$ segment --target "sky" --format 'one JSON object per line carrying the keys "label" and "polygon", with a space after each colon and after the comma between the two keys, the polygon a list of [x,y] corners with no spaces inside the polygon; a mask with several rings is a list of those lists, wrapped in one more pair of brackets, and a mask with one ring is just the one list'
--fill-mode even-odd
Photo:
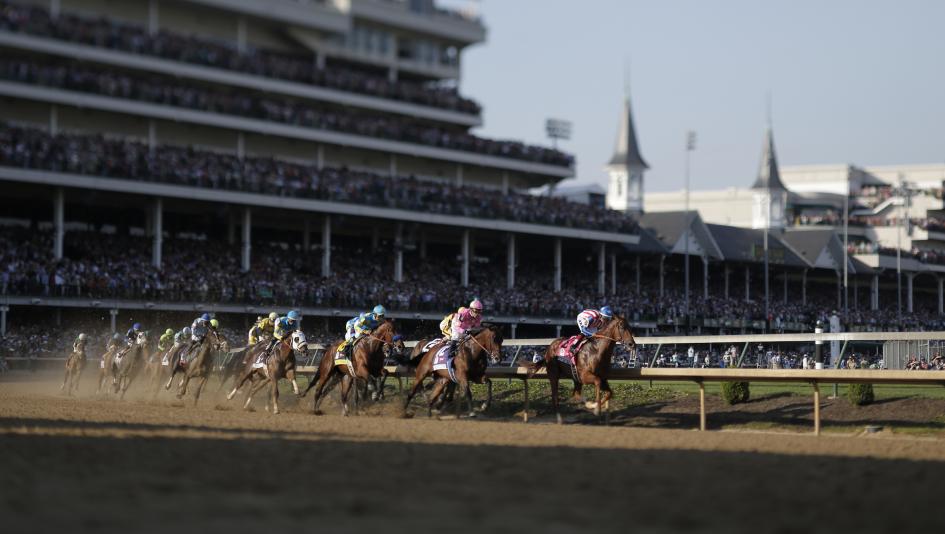
{"label": "sky", "polygon": [[692,157],[692,187],[697,190],[749,186],[757,173],[767,116],[767,94],[771,94],[773,131],[780,165],[846,163],[866,165],[945,162],[945,1],[933,0],[651,0],[482,0],[474,2],[487,28],[486,42],[464,50],[461,91],[484,105],[484,126],[475,131],[481,135],[547,145],[543,123],[548,116],[573,121],[572,139],[558,146],[577,157],[576,181],[607,184],[603,166],[612,154],[625,87],[629,88],[641,152],[651,167],[645,176],[646,191],[669,191],[682,189],[686,130],[695,130],[698,142]]}

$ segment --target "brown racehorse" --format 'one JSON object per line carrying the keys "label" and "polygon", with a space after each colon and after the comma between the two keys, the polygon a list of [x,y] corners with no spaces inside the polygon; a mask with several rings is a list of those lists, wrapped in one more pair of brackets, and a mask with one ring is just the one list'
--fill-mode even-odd
{"label": "brown racehorse", "polygon": [[320,415],[319,405],[327,392],[326,386],[331,379],[341,379],[341,398],[343,415],[348,416],[348,396],[353,385],[355,389],[355,405],[358,410],[360,390],[356,381],[361,380],[365,385],[369,382],[375,383],[375,388],[383,388],[383,380],[386,374],[384,367],[385,359],[392,354],[395,349],[395,334],[393,320],[387,319],[372,331],[366,333],[352,348],[351,366],[342,363],[336,364],[335,357],[340,341],[331,344],[323,356],[315,375],[311,379],[308,386],[300,396],[304,397],[311,388],[316,388],[313,404],[313,413]]}
{"label": "brown racehorse", "polygon": [[267,358],[262,367],[255,366],[255,357],[249,358],[247,354],[243,370],[236,381],[232,390],[227,396],[227,401],[232,399],[245,382],[250,381],[251,383],[243,408],[248,409],[256,392],[266,385],[270,384],[270,398],[267,402],[266,409],[271,405],[273,414],[279,414],[278,401],[278,381],[282,378],[288,379],[292,384],[294,392],[298,395],[299,389],[296,379],[296,354],[303,355],[308,351],[305,336],[301,331],[296,331],[275,344],[272,354]]}
{"label": "brown racehorse", "polygon": [[179,361],[175,363],[164,389],[169,389],[175,375],[179,372],[185,373],[176,396],[179,400],[186,394],[189,381],[195,378],[199,380],[194,396],[194,405],[196,406],[203,388],[207,382],[211,373],[213,365],[213,354],[216,349],[225,352],[229,349],[227,342],[223,336],[213,329],[209,329],[207,333],[195,350],[196,354],[186,363],[186,367],[182,366]]}
{"label": "brown racehorse", "polygon": [[113,358],[117,352],[122,347],[115,345],[110,345],[106,352],[102,355],[101,360],[98,387],[96,393],[101,393],[105,391],[105,385],[108,379],[113,378],[112,374],[114,370],[113,365]]}
{"label": "brown racehorse", "polygon": [[78,391],[79,382],[81,374],[87,362],[84,349],[80,351],[73,351],[68,358],[65,365],[65,376],[60,391],[64,391],[67,396],[72,396],[73,391]]}
{"label": "brown racehorse", "polygon": [[444,391],[454,381],[458,385],[460,398],[456,401],[456,412],[458,416],[462,398],[466,399],[470,417],[475,415],[472,405],[472,397],[469,382],[487,384],[487,398],[480,410],[485,411],[491,402],[492,391],[491,382],[485,375],[489,362],[497,363],[501,357],[502,333],[498,326],[486,323],[480,328],[472,329],[458,347],[453,362],[453,376],[445,369],[433,371],[435,354],[440,350],[442,343],[435,344],[427,351],[415,356],[411,361],[411,365],[416,364],[415,382],[404,403],[405,414],[412,399],[423,388],[423,382],[427,377],[434,376],[435,382],[434,389],[428,401],[428,415],[432,416],[433,405]]}
{"label": "brown racehorse", "polygon": [[[119,394],[119,400],[123,398],[131,383],[136,376],[139,370],[141,362],[147,361],[149,356],[148,341],[148,336],[147,332],[139,332],[136,337],[135,341],[126,349],[120,349],[111,362],[114,388],[114,393]],[[121,358],[117,358],[120,354]]]}
{"label": "brown racehorse", "polygon": [[580,400],[582,386],[586,384],[594,384],[596,392],[596,400],[593,406],[595,415],[600,416],[602,403],[607,407],[609,416],[609,404],[612,394],[607,378],[611,367],[612,354],[617,343],[621,343],[631,348],[635,348],[636,344],[629,327],[623,317],[616,315],[603,328],[592,336],[579,350],[575,357],[575,366],[573,373],[569,365],[557,359],[557,355],[560,344],[568,338],[564,337],[556,339],[548,346],[544,358],[531,367],[528,376],[533,376],[542,366],[546,368],[551,387],[552,400],[558,424],[562,423],[559,405],[558,383],[563,374],[571,374],[574,385],[571,399]]}

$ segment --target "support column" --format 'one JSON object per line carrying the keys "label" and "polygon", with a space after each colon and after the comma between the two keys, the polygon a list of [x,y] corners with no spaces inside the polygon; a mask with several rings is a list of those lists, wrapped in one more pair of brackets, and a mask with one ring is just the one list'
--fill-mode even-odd
{"label": "support column", "polygon": [[598,245],[598,264],[597,268],[598,272],[598,294],[602,296],[605,294],[606,282],[606,245],[602,243]]}
{"label": "support column", "polygon": [[159,0],[149,0],[148,13],[148,29],[149,35],[154,36],[159,33]]}
{"label": "support column", "polygon": [[303,251],[307,254],[311,249],[311,235],[310,222],[307,217],[303,220],[302,241],[302,245]]}
{"label": "support column", "polygon": [[54,259],[59,260],[63,258],[64,228],[64,191],[62,187],[57,187],[54,192],[54,212],[53,216],[54,234]]}
{"label": "support column", "polygon": [[403,223],[399,221],[396,225],[394,244],[395,253],[394,262],[394,281],[400,284],[403,280]]}
{"label": "support column", "polygon": [[663,299],[664,293],[664,283],[665,267],[665,263],[666,255],[660,255],[659,264],[659,297]]}
{"label": "support column", "polygon": [[331,276],[331,215],[326,214],[323,221],[321,242],[322,250],[322,261],[321,270],[323,279]]}
{"label": "support column", "polygon": [[455,178],[456,186],[461,187],[464,185],[463,164],[458,164]]}
{"label": "support column", "polygon": [[555,337],[557,338],[561,337],[561,325],[559,324],[558,326],[557,324],[555,328],[556,332]]}
{"label": "support column", "polygon": [[509,194],[509,179],[507,171],[503,171],[502,176],[501,188],[503,196]]}
{"label": "support column", "polygon": [[702,257],[703,267],[703,297],[704,301],[707,301],[709,297],[709,261],[706,255]]}
{"label": "support column", "polygon": [[232,212],[228,213],[227,230],[227,243],[231,246],[235,244],[236,234],[234,216]]}
{"label": "support column", "polygon": [[635,260],[636,265],[635,266],[635,276],[636,294],[639,295],[641,291],[641,257],[638,253]]}
{"label": "support column", "polygon": [[243,132],[237,132],[236,152],[237,158],[242,161],[245,157],[245,136]]}
{"label": "support column", "polygon": [[245,16],[240,15],[237,20],[236,37],[237,51],[240,53],[245,53],[247,49],[247,28]]}
{"label": "support column", "polygon": [[914,309],[914,292],[913,288],[914,286],[913,281],[915,277],[915,273],[907,273],[907,313],[913,313]]}
{"label": "support column", "polygon": [[745,300],[750,302],[750,266],[745,266]]}
{"label": "support column", "polygon": [[731,271],[730,267],[727,263],[723,268],[724,274],[724,298],[727,299],[729,298],[729,289],[730,271]]}
{"label": "support column", "polygon": [[50,109],[49,122],[49,133],[52,135],[56,135],[59,133],[58,128],[58,105],[51,105]]}
{"label": "support column", "polygon": [[807,305],[807,274],[808,270],[803,268],[802,275],[802,305]]}
{"label": "support column", "polygon": [[509,232],[507,242],[507,289],[512,290],[515,286],[516,264],[517,260],[516,255],[516,239],[515,234]]}
{"label": "support column", "polygon": [[251,239],[252,213],[250,207],[244,207],[243,211],[242,234],[242,248],[241,267],[244,272],[248,271],[250,268],[251,252]]}
{"label": "support column", "polygon": [[461,251],[462,257],[461,280],[461,285],[464,287],[468,287],[469,283],[469,277],[470,249],[470,230],[464,230],[462,236]]}
{"label": "support column", "polygon": [[836,294],[837,292],[837,310],[842,310],[843,306],[842,305],[843,301],[842,294],[842,271],[837,270],[836,274],[837,284]]}
{"label": "support column", "polygon": [[157,132],[156,121],[153,119],[149,119],[148,124],[148,142],[149,152],[153,153],[157,146]]}
{"label": "support column", "polygon": [[316,152],[316,168],[321,171],[324,167],[324,145],[318,145]]}
{"label": "support column", "polygon": [[61,0],[50,0],[49,5],[49,9],[51,19],[57,19],[60,14],[61,4]]}
{"label": "support column", "polygon": [[392,178],[397,176],[397,162],[396,155],[392,153],[389,159],[389,174]]}
{"label": "support column", "polygon": [[870,311],[877,311],[879,308],[879,274],[874,274],[871,279],[870,296]]}
{"label": "support column", "polygon": [[942,316],[945,311],[945,286],[945,280],[941,277],[937,277],[938,299],[938,314]]}
{"label": "support column", "polygon": [[516,338],[517,330],[517,326],[519,326],[515,323],[510,324],[511,335],[511,339],[515,339]]}
{"label": "support column", "polygon": [[427,260],[427,238],[425,230],[421,230],[420,233],[419,256],[421,260]]}
{"label": "support column", "polygon": [[376,225],[372,228],[371,247],[371,251],[377,251],[379,248],[380,235],[379,234],[379,229]]}
{"label": "support column", "polygon": [[783,287],[783,303],[787,305],[788,299],[788,272],[786,268],[784,272]]}
{"label": "support column", "polygon": [[610,257],[611,270],[610,283],[610,293],[611,297],[615,297],[617,293],[617,265],[616,254],[611,254]]}
{"label": "support column", "polygon": [[115,333],[117,329],[116,323],[116,319],[119,312],[118,309],[109,309],[110,320],[110,324],[111,332]]}
{"label": "support column", "polygon": [[163,201],[161,197],[156,197],[153,203],[153,213],[151,218],[152,222],[152,265],[156,268],[161,268],[162,260],[163,228]]}
{"label": "support column", "polygon": [[0,338],[5,337],[7,332],[7,314],[10,310],[9,306],[5,305],[0,305]]}
{"label": "support column", "polygon": [[560,238],[556,238],[554,242],[554,270],[553,287],[555,292],[561,292],[562,268],[562,242]]}

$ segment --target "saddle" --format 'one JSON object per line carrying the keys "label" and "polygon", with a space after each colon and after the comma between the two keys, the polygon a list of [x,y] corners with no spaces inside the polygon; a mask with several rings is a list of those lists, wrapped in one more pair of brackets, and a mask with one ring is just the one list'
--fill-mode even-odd
{"label": "saddle", "polygon": [[451,381],[456,382],[454,363],[455,358],[450,352],[450,345],[446,344],[437,351],[433,359],[433,371],[446,370],[449,374]]}
{"label": "saddle", "polygon": [[573,367],[575,364],[575,356],[586,342],[588,338],[582,335],[575,335],[566,339],[560,343],[556,356],[559,360]]}

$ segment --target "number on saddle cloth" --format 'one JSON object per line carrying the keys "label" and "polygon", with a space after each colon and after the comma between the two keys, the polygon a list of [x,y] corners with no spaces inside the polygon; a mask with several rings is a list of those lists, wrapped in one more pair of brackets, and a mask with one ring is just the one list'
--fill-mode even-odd
{"label": "number on saddle cloth", "polygon": [[582,335],[575,335],[562,341],[559,345],[556,356],[560,361],[574,367],[576,355],[586,341],[586,337]]}

